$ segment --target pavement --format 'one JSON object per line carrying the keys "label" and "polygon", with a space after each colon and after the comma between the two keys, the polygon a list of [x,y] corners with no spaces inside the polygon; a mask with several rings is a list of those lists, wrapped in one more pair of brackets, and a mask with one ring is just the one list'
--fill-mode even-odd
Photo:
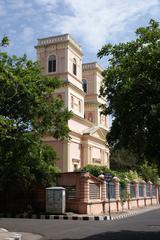
{"label": "pavement", "polygon": [[135,209],[127,210],[120,212],[111,213],[111,215],[106,214],[100,215],[96,215],[78,214],[70,212],[63,215],[42,214],[28,214],[26,213],[14,215],[8,214],[0,214],[0,217],[3,218],[14,218],[37,219],[41,219],[60,220],[79,220],[90,221],[88,220],[95,221],[105,221],[116,220],[132,216],[147,212],[155,209],[159,209],[160,207],[160,205],[152,205],[154,206],[149,206]]}
{"label": "pavement", "polygon": [[6,229],[4,228],[0,228],[0,240],[38,240],[42,239],[42,236],[35,234],[30,233],[16,232],[10,232]]}
{"label": "pavement", "polygon": [[[144,213],[150,211],[158,209],[160,209],[160,205],[152,205],[154,206],[149,206],[135,209],[125,210],[121,212],[110,213],[112,214],[110,216],[105,214],[97,216],[93,215],[78,215],[74,213],[67,213],[68,219],[69,220],[88,220],[103,221],[110,220],[108,221],[121,219],[133,216]],[[59,216],[59,218],[55,215],[57,218],[55,219],[62,219],[62,215]]]}
{"label": "pavement", "polygon": [[146,212],[148,212],[153,210],[160,209],[160,205],[159,204],[157,205],[150,206],[134,209],[130,209],[132,210],[125,211],[118,213],[111,214],[111,219],[109,220],[116,220],[125,218],[137,215],[142,214]]}
{"label": "pavement", "polygon": [[[48,219],[53,220],[84,220],[89,222],[89,221],[93,222],[94,221],[99,221],[112,220],[108,222],[110,222],[121,219],[126,218],[133,216],[139,215],[143,213],[153,211],[159,209],[160,209],[160,205],[153,205],[155,206],[151,206],[134,210],[130,210],[125,212],[113,213],[111,216],[107,215],[94,216],[90,215],[91,216],[85,215],[78,215],[74,213],[68,213],[65,215],[38,215],[38,216],[34,214],[35,215],[30,215],[30,219],[31,217],[33,220],[38,218],[39,219],[44,220],[44,221]],[[35,233],[35,234],[28,232],[10,232],[7,230],[3,228],[0,228],[0,240],[38,240],[43,239],[42,235],[38,234]],[[24,218],[27,218],[27,216],[24,216]],[[21,219],[17,219],[18,221]],[[18,217],[18,216],[19,215],[15,216]]]}

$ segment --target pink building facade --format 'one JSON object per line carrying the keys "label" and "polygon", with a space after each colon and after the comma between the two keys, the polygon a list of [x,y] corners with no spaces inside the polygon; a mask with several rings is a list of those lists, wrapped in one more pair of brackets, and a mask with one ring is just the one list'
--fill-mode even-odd
{"label": "pink building facade", "polygon": [[63,35],[40,39],[39,39],[36,47],[38,60],[42,68],[42,75],[55,76],[63,80],[65,84],[62,88],[56,90],[55,95],[63,99],[66,107],[73,112],[73,117],[67,122],[70,129],[70,140],[66,141],[57,141],[57,140],[47,136],[44,139],[45,143],[51,145],[56,151],[59,157],[57,164],[62,172],[71,172],[88,164],[97,165],[104,165],[109,167],[109,150],[106,144],[106,136],[109,126],[108,117],[101,114],[100,104],[106,104],[104,99],[99,97],[99,91],[102,80],[102,76],[101,74],[103,70],[96,62],[90,63],[82,64],[82,58],[83,54],[81,48],[68,33]]}

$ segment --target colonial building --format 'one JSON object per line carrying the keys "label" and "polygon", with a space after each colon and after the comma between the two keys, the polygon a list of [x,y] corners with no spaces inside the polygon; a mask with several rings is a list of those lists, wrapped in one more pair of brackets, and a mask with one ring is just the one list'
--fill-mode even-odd
{"label": "colonial building", "polygon": [[108,117],[101,115],[100,105],[106,103],[105,100],[99,97],[99,91],[102,78],[101,73],[103,69],[95,62],[82,64],[82,58],[83,54],[81,48],[69,34],[63,34],[65,35],[56,36],[40,39],[38,39],[38,43],[36,47],[38,60],[42,67],[42,74],[49,76],[57,76],[64,80],[65,85],[56,91],[56,95],[63,99],[66,107],[73,112],[73,117],[68,121],[68,125],[71,131],[70,134],[70,140],[66,141],[58,141],[50,137],[45,137],[44,141],[54,147],[59,156],[59,161],[56,162],[62,172],[70,172],[75,170],[88,164],[109,166],[109,150],[106,144],[106,134],[108,130]]}

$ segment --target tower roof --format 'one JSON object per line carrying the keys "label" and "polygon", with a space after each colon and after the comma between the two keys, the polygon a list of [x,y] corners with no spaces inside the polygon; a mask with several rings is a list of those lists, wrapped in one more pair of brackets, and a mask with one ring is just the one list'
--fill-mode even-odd
{"label": "tower roof", "polygon": [[82,51],[81,47],[74,39],[70,34],[66,33],[66,34],[54,36],[52,36],[45,38],[40,38],[38,39],[38,43],[36,47],[36,48],[38,47],[50,45],[54,44],[63,43],[69,42],[70,43],[79,51],[82,53]]}
{"label": "tower roof", "polygon": [[90,63],[86,63],[82,64],[82,68],[84,72],[85,71],[96,69],[100,72],[102,72],[104,69],[96,62],[92,62]]}

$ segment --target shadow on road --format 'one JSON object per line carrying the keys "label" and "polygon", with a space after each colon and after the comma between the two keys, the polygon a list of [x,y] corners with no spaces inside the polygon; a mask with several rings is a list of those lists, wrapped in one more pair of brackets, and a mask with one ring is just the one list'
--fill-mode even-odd
{"label": "shadow on road", "polygon": [[[80,239],[87,240],[156,240],[160,239],[160,232],[155,232],[148,231],[150,232],[136,231],[122,231],[120,232],[108,232],[99,234],[86,237]],[[60,239],[63,240],[70,240],[74,238],[68,238],[66,239]],[[78,237],[77,239],[79,239]]]}

